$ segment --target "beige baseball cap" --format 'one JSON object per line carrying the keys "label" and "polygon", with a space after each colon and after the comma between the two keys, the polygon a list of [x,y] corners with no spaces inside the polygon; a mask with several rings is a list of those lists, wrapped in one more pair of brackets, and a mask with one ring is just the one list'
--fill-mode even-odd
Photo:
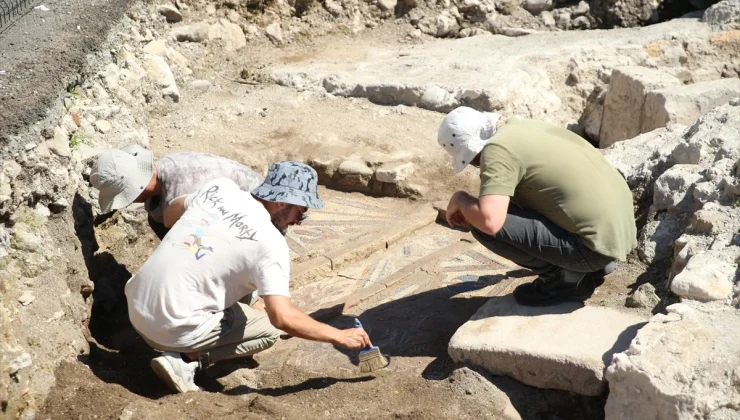
{"label": "beige baseball cap", "polygon": [[501,117],[498,113],[480,112],[468,107],[458,107],[449,113],[442,122],[438,131],[438,142],[452,157],[452,164],[454,173],[459,173],[480,153],[490,138],[495,134],[497,125]]}
{"label": "beige baseball cap", "polygon": [[137,145],[130,145],[120,150],[116,149],[106,150],[99,154],[97,159],[93,166],[90,177],[90,181],[95,188],[99,190],[99,204],[102,212],[107,213],[130,205],[144,190],[149,183],[153,174],[153,153]]}

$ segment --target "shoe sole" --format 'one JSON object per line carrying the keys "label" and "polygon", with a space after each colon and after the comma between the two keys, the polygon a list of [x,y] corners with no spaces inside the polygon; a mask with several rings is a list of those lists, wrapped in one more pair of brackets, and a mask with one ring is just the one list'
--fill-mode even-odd
{"label": "shoe sole", "polygon": [[179,393],[184,393],[190,390],[187,386],[174,372],[169,363],[158,358],[156,358],[151,360],[150,365],[157,376],[165,382],[170,390]]}

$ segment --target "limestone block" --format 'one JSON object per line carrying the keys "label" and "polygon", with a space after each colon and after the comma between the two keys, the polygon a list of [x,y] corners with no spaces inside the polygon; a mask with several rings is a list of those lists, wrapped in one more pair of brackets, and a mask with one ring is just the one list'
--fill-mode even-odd
{"label": "limestone block", "polygon": [[43,239],[35,233],[32,227],[24,223],[17,223],[14,227],[11,242],[11,246],[15,249],[22,251],[33,252],[39,251],[43,246]]}
{"label": "limestone block", "polygon": [[648,92],[645,99],[640,131],[647,132],[671,124],[691,124],[700,117],[718,106],[728,103],[733,99],[740,96],[740,79],[728,78],[686,85],[674,86]]}
{"label": "limestone block", "polygon": [[460,27],[457,23],[457,19],[453,16],[447,12],[443,12],[438,15],[436,21],[436,31],[433,35],[439,38],[456,35],[460,28]]}
{"label": "limestone block", "polygon": [[448,352],[454,361],[470,363],[484,368],[496,374],[505,374],[534,387],[566,390],[585,395],[601,395],[605,388],[603,375],[606,364],[610,363],[612,354],[626,349],[645,319],[638,315],[601,307],[581,307],[573,302],[545,308],[525,307],[517,304],[512,296],[508,296],[491,299],[466,323],[458,329],[449,343]]}
{"label": "limestone block", "polygon": [[718,256],[713,254],[717,251],[708,251],[692,256],[682,271],[673,278],[671,285],[671,291],[681,297],[703,301],[709,301],[726,299],[731,294],[737,266],[724,261]]}
{"label": "limestone block", "polygon": [[246,47],[246,38],[240,26],[225,19],[219,19],[218,23],[211,25],[208,31],[208,40],[220,39],[223,43],[225,51],[234,52]]}
{"label": "limestone block", "polygon": [[707,203],[704,207],[693,214],[690,225],[686,231],[690,233],[703,234],[715,233],[723,228],[723,226],[727,217],[722,210],[721,206],[715,203]]}
{"label": "limestone block", "polygon": [[600,135],[600,147],[604,148],[616,142],[634,137],[640,134],[641,120],[643,113],[643,106],[648,92],[657,89],[674,85],[680,85],[680,81],[676,78],[660,71],[643,67],[630,66],[616,68],[612,73],[608,90],[606,95],[604,112]]}
{"label": "limestone block", "polygon": [[[553,0],[526,0],[522,3],[522,7],[533,15],[537,15],[545,11],[549,11],[553,9]],[[554,26],[554,20],[553,18],[552,24],[549,26]],[[552,15],[549,16],[552,18]]]}
{"label": "limestone block", "polygon": [[143,65],[148,77],[155,85],[161,89],[162,96],[170,98],[175,102],[179,102],[179,90],[172,72],[169,66],[162,57],[149,55],[145,59]]}
{"label": "limestone block", "polygon": [[200,22],[195,24],[176,27],[171,32],[171,36],[176,40],[180,42],[203,42],[208,38],[209,30],[209,25],[205,22]]}
{"label": "limestone block", "polygon": [[653,204],[657,210],[668,210],[672,212],[691,212],[695,210],[695,205],[693,195],[693,188],[695,184],[703,180],[704,176],[700,173],[702,169],[699,165],[675,165],[666,171],[656,179],[653,196]]}
{"label": "limestone block", "polygon": [[723,0],[713,5],[705,10],[702,20],[706,23],[713,26],[717,26],[740,22],[740,2],[733,0]]}
{"label": "limestone block", "polygon": [[58,127],[54,127],[54,135],[52,139],[47,142],[50,150],[57,155],[63,157],[71,157],[71,151],[69,143],[69,135],[64,128]]}
{"label": "limestone block", "polygon": [[406,180],[413,171],[415,166],[410,162],[405,163],[392,163],[386,164],[377,169],[375,172],[376,179],[381,182],[396,184]]}
{"label": "limestone block", "polygon": [[359,160],[348,160],[341,163],[338,168],[338,172],[343,175],[354,175],[367,176],[369,177],[373,175],[373,170],[368,166],[366,162]]}
{"label": "limestone block", "polygon": [[668,213],[663,213],[658,216],[658,220],[650,220],[640,232],[638,244],[638,253],[640,258],[644,263],[649,264],[671,257],[673,253],[673,245],[675,240],[680,237],[682,233],[680,224],[675,215]]}
{"label": "limestone block", "polygon": [[174,6],[170,5],[162,5],[157,8],[157,12],[161,15],[165,17],[165,18],[168,23],[172,23],[181,22],[183,19],[183,17],[179,10]]}
{"label": "limestone block", "polygon": [[658,175],[666,169],[672,162],[671,154],[679,141],[684,127],[672,127],[642,134],[635,138],[616,143],[601,151],[603,155],[623,176],[632,190],[652,187],[652,183]]}
{"label": "limestone block", "polygon": [[606,372],[606,377],[609,382],[609,395],[605,409],[606,420],[633,419],[676,420],[701,419],[734,419],[740,417],[740,335],[740,311],[720,304],[702,304],[695,302],[685,302],[669,306],[667,315],[660,314],[653,317],[649,323],[640,330],[627,351],[616,355]]}
{"label": "limestone block", "polygon": [[264,29],[268,37],[273,44],[278,45],[282,44],[284,40],[281,26],[279,22],[273,22]]}

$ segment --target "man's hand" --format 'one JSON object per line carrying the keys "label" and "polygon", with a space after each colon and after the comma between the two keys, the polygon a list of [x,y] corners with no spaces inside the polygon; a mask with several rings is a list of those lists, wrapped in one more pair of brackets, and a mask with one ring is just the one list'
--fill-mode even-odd
{"label": "man's hand", "polygon": [[449,225],[453,227],[469,227],[469,223],[468,223],[460,209],[460,194],[465,194],[464,192],[458,191],[451,197],[447,207],[446,220]]}
{"label": "man's hand", "polygon": [[361,328],[350,328],[352,329],[341,330],[340,336],[334,344],[340,347],[350,350],[358,350],[372,346],[372,344],[365,330]]}

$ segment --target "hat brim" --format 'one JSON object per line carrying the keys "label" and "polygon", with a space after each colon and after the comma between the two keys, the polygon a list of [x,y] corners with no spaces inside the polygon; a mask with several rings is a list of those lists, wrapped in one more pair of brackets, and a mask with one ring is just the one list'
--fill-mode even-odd
{"label": "hat brim", "polygon": [[463,171],[478,154],[480,150],[461,149],[459,153],[452,158],[452,165],[454,173],[458,174]]}
{"label": "hat brim", "polygon": [[126,180],[127,184],[123,191],[116,194],[105,194],[101,192],[98,199],[102,214],[111,212],[128,206],[134,202],[141,194],[150,182],[153,174],[153,152],[144,150],[136,155],[138,173]]}
{"label": "hat brim", "polygon": [[286,203],[309,208],[318,209],[324,208],[324,204],[317,193],[311,193],[284,186],[275,186],[264,183],[251,191],[252,195],[266,201]]}

